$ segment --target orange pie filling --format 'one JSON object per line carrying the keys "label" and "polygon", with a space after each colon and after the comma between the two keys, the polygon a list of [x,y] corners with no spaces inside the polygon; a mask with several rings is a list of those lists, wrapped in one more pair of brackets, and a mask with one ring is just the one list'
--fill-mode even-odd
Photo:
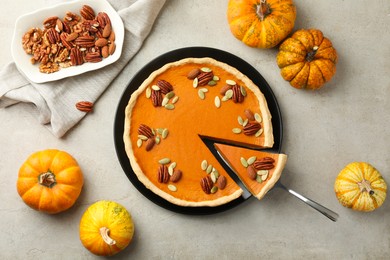
{"label": "orange pie filling", "polygon": [[257,198],[260,199],[272,188],[279,179],[282,171],[283,170],[287,160],[287,156],[284,154],[277,154],[231,146],[220,144],[214,144],[214,145],[221,155],[229,164],[248,190]]}
{"label": "orange pie filling", "polygon": [[126,110],[124,137],[126,151],[135,174],[145,187],[172,203],[183,206],[216,206],[224,204],[241,196],[242,190],[229,176],[203,142],[200,136],[258,148],[272,147],[273,143],[271,116],[264,97],[257,86],[244,75],[234,68],[228,65],[209,58],[189,58],[172,63],[167,64],[158,70],[152,73],[132,95]]}

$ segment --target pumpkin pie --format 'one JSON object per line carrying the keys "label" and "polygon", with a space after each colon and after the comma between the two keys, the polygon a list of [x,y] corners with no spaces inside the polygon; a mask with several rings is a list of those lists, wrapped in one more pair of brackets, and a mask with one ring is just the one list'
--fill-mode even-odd
{"label": "pumpkin pie", "polygon": [[230,166],[252,195],[261,200],[265,195],[276,183],[279,179],[286,163],[287,159],[287,155],[283,154],[271,153],[227,145],[217,143],[213,144],[219,153]]}
{"label": "pumpkin pie", "polygon": [[125,149],[133,170],[139,180],[144,186],[171,203],[181,206],[218,206],[229,202],[241,196],[242,190],[227,173],[201,139],[207,138],[255,148],[273,147],[274,140],[270,114],[265,97],[257,86],[246,76],[234,67],[211,58],[188,58],[167,64],[153,72],[146,79],[131,96],[125,111],[124,137]]}

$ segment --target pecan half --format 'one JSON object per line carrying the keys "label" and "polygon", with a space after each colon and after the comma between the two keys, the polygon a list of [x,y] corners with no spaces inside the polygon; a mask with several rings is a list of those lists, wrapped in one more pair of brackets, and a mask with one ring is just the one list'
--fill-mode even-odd
{"label": "pecan half", "polygon": [[73,47],[73,43],[69,42],[67,39],[69,35],[69,34],[64,32],[60,34],[60,37],[62,45],[69,50]]}
{"label": "pecan half", "polygon": [[74,48],[76,47],[72,48],[71,47],[70,54],[70,59],[73,66],[80,65],[84,63],[83,56],[79,48]]}
{"label": "pecan half", "polygon": [[273,158],[269,157],[263,157],[265,158],[257,159],[253,164],[254,168],[257,170],[269,170],[274,168],[274,164],[275,160]]}
{"label": "pecan half", "polygon": [[241,88],[240,86],[236,84],[237,85],[232,86],[233,94],[232,99],[234,103],[242,103],[244,101],[244,97],[241,92]]}
{"label": "pecan half", "polygon": [[79,16],[76,14],[69,11],[67,13],[66,11],[66,16],[64,18],[64,22],[71,26],[76,24],[81,20],[80,16]]}
{"label": "pecan half", "polygon": [[213,186],[213,182],[210,176],[209,175],[201,179],[200,184],[202,188],[202,189],[206,194],[210,194],[211,192],[211,190]]}
{"label": "pecan half", "polygon": [[173,86],[168,82],[164,80],[158,80],[157,82],[157,86],[161,87],[160,88],[161,93],[165,95],[166,94],[172,91],[173,91]]}
{"label": "pecan half", "polygon": [[111,24],[111,22],[109,16],[104,12],[99,12],[96,17],[97,20],[102,28],[103,28],[108,24],[112,25]]}
{"label": "pecan half", "polygon": [[260,123],[256,122],[252,122],[254,121],[247,123],[243,129],[244,134],[249,136],[251,135],[255,135],[257,131],[261,129],[261,127]]}
{"label": "pecan half", "polygon": [[48,37],[49,42],[53,44],[61,41],[60,36],[60,34],[53,28],[49,28],[46,33],[47,35],[47,39]]}
{"label": "pecan half", "polygon": [[160,91],[152,90],[151,95],[152,102],[155,107],[160,106],[161,106],[162,102],[162,95]]}
{"label": "pecan half", "polygon": [[211,81],[213,79],[214,75],[212,71],[208,72],[202,72],[197,76],[198,80],[198,85],[201,86],[207,85],[209,81]]}
{"label": "pecan half", "polygon": [[48,29],[51,28],[55,28],[57,21],[58,17],[56,16],[52,16],[47,18],[43,21],[43,24],[44,28]]}
{"label": "pecan half", "polygon": [[97,33],[99,31],[98,26],[99,28],[99,23],[95,20],[87,20],[83,22],[82,25],[85,29],[87,31],[93,33]]}
{"label": "pecan half", "polygon": [[74,41],[77,46],[84,47],[93,47],[95,44],[95,38],[93,36],[83,35],[84,36],[80,36]]}
{"label": "pecan half", "polygon": [[85,61],[88,62],[94,63],[102,61],[102,58],[99,52],[88,52],[85,56]]}
{"label": "pecan half", "polygon": [[147,137],[148,138],[150,138],[154,136],[152,131],[150,127],[144,124],[141,124],[138,129],[138,133],[139,135],[143,135]]}
{"label": "pecan half", "polygon": [[93,20],[95,17],[95,13],[93,9],[93,8],[88,5],[83,5],[82,9],[80,11],[81,16],[85,19],[88,20]]}
{"label": "pecan half", "polygon": [[169,180],[170,176],[168,172],[168,169],[166,165],[160,165],[158,171],[158,182],[163,183],[167,183]]}
{"label": "pecan half", "polygon": [[75,105],[77,109],[83,112],[91,112],[93,109],[93,103],[88,101],[81,101],[77,103],[75,104],[77,105]]}

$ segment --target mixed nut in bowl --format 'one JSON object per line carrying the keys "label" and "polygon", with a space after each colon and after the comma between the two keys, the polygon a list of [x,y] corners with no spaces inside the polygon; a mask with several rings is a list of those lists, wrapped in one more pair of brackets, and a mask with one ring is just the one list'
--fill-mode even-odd
{"label": "mixed nut in bowl", "polygon": [[38,83],[53,81],[68,77],[77,75],[104,67],[118,60],[121,55],[124,37],[124,25],[119,15],[106,0],[76,0],[41,9],[18,18],[15,27],[11,51],[17,67],[30,81]]}

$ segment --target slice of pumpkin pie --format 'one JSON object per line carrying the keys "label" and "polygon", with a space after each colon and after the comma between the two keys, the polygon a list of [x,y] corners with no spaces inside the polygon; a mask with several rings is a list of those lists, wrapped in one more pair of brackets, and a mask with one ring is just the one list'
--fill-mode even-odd
{"label": "slice of pumpkin pie", "polygon": [[265,195],[275,184],[279,179],[286,163],[287,159],[287,155],[283,154],[271,153],[227,145],[216,143],[214,145],[218,152],[231,167],[238,176],[248,190],[258,199],[262,199]]}

